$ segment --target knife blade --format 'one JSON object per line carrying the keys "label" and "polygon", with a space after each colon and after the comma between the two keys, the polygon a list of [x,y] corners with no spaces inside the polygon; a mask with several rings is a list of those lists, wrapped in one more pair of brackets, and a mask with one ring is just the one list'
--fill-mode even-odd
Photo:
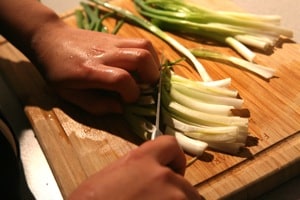
{"label": "knife blade", "polygon": [[162,74],[160,71],[160,75],[158,84],[157,88],[158,87],[157,97],[156,112],[155,127],[152,132],[151,136],[151,140],[153,140],[157,137],[161,135],[162,135],[162,133],[159,128],[160,126],[160,112],[161,100],[161,96],[162,80]]}

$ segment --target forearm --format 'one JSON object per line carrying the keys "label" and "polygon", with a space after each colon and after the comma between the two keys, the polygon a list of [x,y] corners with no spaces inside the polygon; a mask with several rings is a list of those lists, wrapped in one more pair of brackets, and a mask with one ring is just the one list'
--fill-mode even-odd
{"label": "forearm", "polygon": [[35,46],[42,34],[43,35],[48,35],[46,34],[51,28],[51,26],[55,24],[56,25],[52,27],[57,27],[57,25],[63,23],[59,18],[53,11],[46,7],[36,0],[0,0],[0,33],[9,41],[25,54],[29,59],[33,59],[36,50]]}
{"label": "forearm", "polygon": [[[159,76],[159,60],[152,45],[148,40],[133,38],[123,38],[115,35],[79,29],[68,25],[61,20],[53,11],[44,6],[36,0],[0,0],[0,33],[4,35],[7,39],[29,58],[31,62],[35,65],[45,79],[57,92],[61,96],[65,99],[77,105],[87,111],[96,114],[103,114],[109,112],[121,112],[121,105],[125,102],[130,103],[136,101],[139,95],[139,83],[155,84]],[[107,90],[120,95],[102,96],[98,91]],[[132,76],[132,73],[138,74],[137,78]]]}

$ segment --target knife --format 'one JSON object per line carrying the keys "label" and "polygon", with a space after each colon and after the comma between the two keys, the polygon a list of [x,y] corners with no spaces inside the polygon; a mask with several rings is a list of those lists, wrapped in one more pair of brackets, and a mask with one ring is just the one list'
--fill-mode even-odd
{"label": "knife", "polygon": [[151,136],[151,140],[153,140],[157,137],[161,135],[162,135],[162,133],[159,128],[160,126],[160,112],[161,100],[161,96],[162,80],[162,74],[160,71],[160,75],[158,85],[157,102],[156,113],[155,126],[152,132]]}

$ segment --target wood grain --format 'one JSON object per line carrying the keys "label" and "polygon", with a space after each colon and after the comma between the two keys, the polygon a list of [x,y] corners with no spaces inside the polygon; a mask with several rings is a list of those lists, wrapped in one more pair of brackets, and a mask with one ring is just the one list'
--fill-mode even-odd
{"label": "wood grain", "polygon": [[[200,60],[214,79],[232,77],[232,87],[238,90],[241,96],[245,101],[244,107],[249,109],[251,116],[249,126],[250,135],[246,147],[237,157],[209,150],[191,166],[187,170],[185,177],[193,184],[206,199],[231,198],[238,199],[253,198],[300,172],[300,61],[300,45],[290,41],[284,41],[269,55],[258,53],[256,62],[276,69],[276,78],[266,81],[246,71],[210,61]],[[77,187],[80,182],[137,146],[142,142],[131,133],[121,116],[109,116],[96,118],[64,102],[53,94],[33,65],[17,50],[7,42],[3,41],[0,45],[0,66],[1,74],[19,98],[35,132],[37,138],[44,152],[64,197],[66,197]],[[125,37],[141,37],[150,39],[157,50],[159,55],[163,54],[171,60],[179,59],[180,55],[162,41],[142,29],[126,24],[118,34]],[[202,46],[220,51],[227,54],[238,56],[234,51],[226,47],[201,43],[197,43],[172,35],[183,44],[188,47]],[[196,1],[216,9],[239,10],[231,1],[220,0],[208,1]],[[194,79],[198,78],[192,67],[185,63],[186,69],[178,68],[175,72]],[[132,1],[115,0],[117,4],[132,10]],[[63,19],[72,26],[76,25],[73,14],[69,14]]]}

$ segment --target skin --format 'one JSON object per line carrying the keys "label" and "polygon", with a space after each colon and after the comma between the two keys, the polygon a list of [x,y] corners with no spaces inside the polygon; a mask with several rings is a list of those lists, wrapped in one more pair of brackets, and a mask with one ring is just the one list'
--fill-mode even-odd
{"label": "skin", "polygon": [[[1,33],[27,56],[38,68],[48,82],[57,92],[62,97],[68,101],[73,103],[85,110],[91,113],[100,115],[110,113],[121,112],[121,104],[124,103],[134,102],[139,97],[139,83],[155,84],[159,76],[159,61],[156,53],[152,45],[148,40],[142,39],[134,39],[122,38],[113,35],[77,29],[69,26],[62,22],[57,15],[46,7],[34,0],[24,0],[20,1],[16,0],[9,1],[1,0],[0,3],[1,8],[0,21]],[[133,72],[137,74],[137,79],[130,75]],[[113,93],[113,95],[107,95],[103,90]]]}
{"label": "skin", "polygon": [[[57,92],[64,99],[93,114],[98,115],[122,112],[122,103],[134,102],[139,96],[139,84],[153,84],[157,82],[159,75],[159,64],[158,57],[152,45],[148,40],[133,38],[129,39],[116,36],[73,28],[65,24],[53,11],[34,0],[0,0],[0,30],[2,35],[28,57],[41,73],[45,79]],[[176,199],[201,199],[198,193],[183,176],[185,169],[185,156],[173,136],[161,136],[156,140],[147,142],[84,181],[71,195],[69,199]],[[132,73],[137,74],[133,78]]]}
{"label": "skin", "polygon": [[[121,105],[123,102],[127,103],[134,102],[139,97],[139,83],[143,83],[152,84],[156,82],[159,74],[159,70],[158,60],[153,47],[150,42],[142,39],[126,39],[104,34],[76,29],[67,27],[58,30],[52,35],[52,31],[48,34],[51,39],[46,41],[48,49],[40,48],[40,42],[36,42],[41,54],[38,61],[39,66],[43,66],[43,73],[52,86],[53,86],[61,97],[77,105],[90,113],[99,115],[111,112],[121,112]],[[131,76],[131,72],[137,72],[139,80],[137,80]],[[49,51],[50,48],[55,49],[57,45],[62,46],[57,52]],[[104,90],[109,91],[116,95],[107,95]],[[60,59],[56,59],[58,54]],[[39,38],[36,40],[44,40]]]}
{"label": "skin", "polygon": [[[91,177],[81,184],[77,190],[71,194],[69,200],[96,199],[100,198],[109,200],[128,199],[128,200],[135,199],[151,200],[155,199],[166,200],[176,200],[191,199],[193,200],[202,199],[197,192],[183,176],[186,162],[184,154],[176,142],[175,138],[171,136],[160,136],[154,141],[150,141],[145,143],[138,148],[130,152],[129,154],[113,163]],[[99,189],[99,183],[102,183],[100,191]]]}

